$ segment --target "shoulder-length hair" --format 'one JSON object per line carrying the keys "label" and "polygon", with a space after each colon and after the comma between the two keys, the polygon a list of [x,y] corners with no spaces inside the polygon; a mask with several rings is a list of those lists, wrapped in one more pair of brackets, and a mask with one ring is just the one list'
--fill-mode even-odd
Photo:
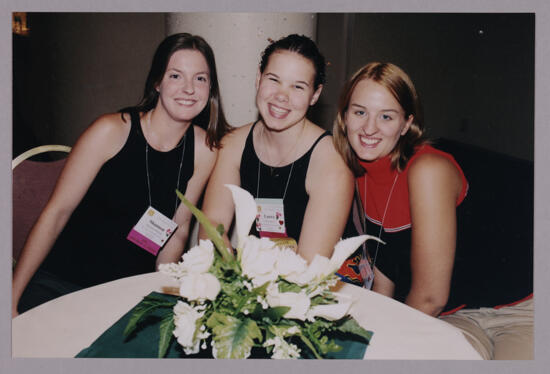
{"label": "shoulder-length hair", "polygon": [[391,63],[372,62],[359,69],[345,84],[339,99],[337,115],[333,127],[333,138],[335,146],[357,178],[365,173],[364,168],[360,165],[357,156],[351,147],[347,138],[345,118],[353,91],[360,81],[369,79],[385,87],[393,96],[404,110],[405,120],[412,116],[413,120],[406,134],[400,137],[396,145],[390,154],[392,167],[397,170],[402,171],[415,151],[416,147],[427,142],[424,133],[423,116],[421,104],[416,90],[410,78],[402,69]]}
{"label": "shoulder-length hair", "polygon": [[160,95],[156,89],[163,79],[169,61],[172,55],[177,51],[186,49],[198,51],[203,55],[209,68],[210,80],[210,91],[208,103],[198,116],[193,119],[193,123],[206,130],[206,143],[211,148],[221,148],[221,138],[233,129],[225,119],[221,101],[214,54],[208,43],[200,36],[187,33],[179,33],[168,36],[160,43],[155,52],[147,78],[142,99],[137,106],[121,109],[120,112],[127,112],[131,110],[136,110],[139,112],[146,112],[151,110],[156,107]]}

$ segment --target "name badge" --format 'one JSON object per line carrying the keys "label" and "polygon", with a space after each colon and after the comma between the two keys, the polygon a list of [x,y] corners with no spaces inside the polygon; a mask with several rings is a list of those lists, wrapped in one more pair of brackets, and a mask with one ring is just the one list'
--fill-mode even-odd
{"label": "name badge", "polygon": [[360,274],[363,280],[363,287],[370,290],[372,287],[373,282],[374,278],[374,272],[372,267],[366,256],[363,254],[359,263],[359,268]]}
{"label": "name badge", "polygon": [[287,236],[286,231],[283,200],[281,199],[271,199],[257,198],[255,200],[257,205],[256,228],[259,233],[260,237],[277,238],[286,238]]}
{"label": "name badge", "polygon": [[127,236],[127,239],[140,247],[156,256],[160,249],[170,237],[179,225],[152,207],[150,205],[143,215]]}

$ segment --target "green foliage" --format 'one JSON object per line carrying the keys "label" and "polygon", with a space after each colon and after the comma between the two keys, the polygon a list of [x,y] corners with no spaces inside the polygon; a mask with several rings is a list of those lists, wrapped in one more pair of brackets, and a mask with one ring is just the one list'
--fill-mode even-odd
{"label": "green foliage", "polygon": [[162,308],[168,308],[172,309],[176,303],[176,301],[169,301],[160,297],[152,296],[146,296],[143,300],[134,310],[125,329],[123,333],[125,337],[129,336],[136,328],[139,322],[147,316],[151,314],[155,309]]}
{"label": "green foliage", "polygon": [[173,331],[175,327],[174,320],[174,314],[170,308],[164,315],[161,321],[160,326],[160,332],[158,358],[161,358],[165,356],[171,341],[173,337]]}
{"label": "green foliage", "polygon": [[203,227],[207,234],[210,239],[213,243],[224,260],[228,262],[234,259],[233,255],[229,252],[222,237],[220,233],[213,225],[207,217],[200,210],[184,197],[184,196],[179,190],[175,190],[178,197],[182,202],[192,213]]}
{"label": "green foliage", "polygon": [[254,344],[254,339],[262,341],[262,334],[255,321],[248,318],[240,319],[215,312],[207,319],[206,325],[212,329],[214,342],[217,352],[217,358],[243,358],[248,356]]}
{"label": "green foliage", "polygon": [[286,292],[291,292],[300,293],[303,289],[297,284],[289,282],[281,278],[278,282],[278,286],[279,292],[283,293]]}
{"label": "green foliage", "polygon": [[343,333],[347,333],[355,335],[362,338],[367,343],[369,343],[372,337],[373,333],[366,330],[358,324],[356,320],[348,317],[341,320],[341,324],[338,324],[336,327],[337,330]]}

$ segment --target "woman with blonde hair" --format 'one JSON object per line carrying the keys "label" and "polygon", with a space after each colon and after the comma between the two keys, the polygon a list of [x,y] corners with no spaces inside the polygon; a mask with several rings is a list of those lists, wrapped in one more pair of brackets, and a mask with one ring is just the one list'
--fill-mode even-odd
{"label": "woman with blonde hair", "polygon": [[374,277],[373,290],[394,298],[433,316],[438,315],[446,305],[449,294],[455,252],[456,232],[456,208],[466,196],[468,184],[461,169],[452,156],[430,146],[424,136],[421,107],[416,90],[409,77],[398,67],[392,64],[374,62],[363,67],[347,82],[341,96],[334,128],[334,139],[336,147],[355,174],[358,193],[363,207],[362,218],[363,230],[378,237],[386,243],[370,245],[368,250],[373,263]]}
{"label": "woman with blonde hair", "polygon": [[[468,183],[461,168],[452,156],[431,146],[424,135],[421,106],[415,87],[406,73],[394,64],[374,62],[366,65],[354,74],[346,84],[340,98],[337,117],[334,126],[334,139],[336,147],[356,176],[356,201],[362,205],[359,230],[379,237],[385,244],[371,242],[368,251],[374,276],[373,290],[396,299],[432,316],[437,316],[459,328],[484,359],[533,359],[533,303],[532,294],[520,300],[504,292],[484,291],[498,295],[487,299],[502,301],[498,307],[476,299],[464,284],[485,284],[486,278],[468,279],[476,276],[471,270],[473,262],[483,261],[481,255],[457,247],[457,216],[461,218],[464,199],[468,190]],[[492,277],[491,269],[495,264],[482,264],[488,271],[480,277]]]}

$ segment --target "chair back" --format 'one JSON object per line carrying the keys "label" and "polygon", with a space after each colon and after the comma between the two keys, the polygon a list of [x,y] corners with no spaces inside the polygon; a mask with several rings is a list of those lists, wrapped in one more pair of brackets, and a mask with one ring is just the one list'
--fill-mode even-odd
{"label": "chair back", "polygon": [[66,163],[66,158],[55,161],[41,162],[27,159],[39,153],[55,151],[69,152],[71,148],[66,146],[43,146],[34,148],[17,157],[12,163],[13,212],[12,229],[13,236],[12,249],[13,261],[17,260],[33,225],[36,221],[50,197],[60,173]]}

